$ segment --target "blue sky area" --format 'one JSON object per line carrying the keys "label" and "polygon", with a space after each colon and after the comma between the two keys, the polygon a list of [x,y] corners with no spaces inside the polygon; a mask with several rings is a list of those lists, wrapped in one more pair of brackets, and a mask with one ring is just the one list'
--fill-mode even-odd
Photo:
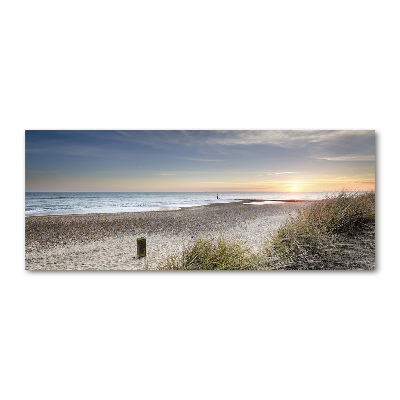
{"label": "blue sky area", "polygon": [[273,191],[277,192],[294,191],[318,191],[347,189],[356,190],[375,190],[375,131],[133,131],[36,131],[26,131],[25,140],[26,164],[26,191]]}

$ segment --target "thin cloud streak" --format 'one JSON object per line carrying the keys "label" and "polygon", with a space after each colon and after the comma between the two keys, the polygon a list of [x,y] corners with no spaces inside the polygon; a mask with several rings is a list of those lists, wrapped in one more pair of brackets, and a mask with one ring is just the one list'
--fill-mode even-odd
{"label": "thin cloud streak", "polygon": [[279,131],[271,130],[256,130],[240,131],[232,130],[202,131],[139,131],[117,131],[120,135],[119,140],[133,141],[151,145],[169,144],[171,145],[178,144],[191,147],[191,146],[204,145],[240,146],[261,145],[274,145],[282,147],[304,146],[310,143],[317,143],[349,137],[374,136],[374,130],[368,130],[353,131],[347,130],[306,130],[302,131],[286,130]]}
{"label": "thin cloud streak", "polygon": [[353,162],[362,161],[375,162],[375,155],[345,155],[347,156],[329,157],[314,157],[317,159],[331,161],[344,161]]}
{"label": "thin cloud streak", "polygon": [[179,159],[191,161],[209,162],[224,162],[225,160],[216,159],[212,159],[196,158],[182,157],[178,157]]}

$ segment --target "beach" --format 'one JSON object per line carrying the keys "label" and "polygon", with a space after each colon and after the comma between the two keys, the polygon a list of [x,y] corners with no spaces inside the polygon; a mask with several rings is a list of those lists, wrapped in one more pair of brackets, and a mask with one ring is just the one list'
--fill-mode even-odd
{"label": "beach", "polygon": [[[213,238],[222,236],[240,242],[255,251],[261,250],[267,238],[277,230],[284,220],[294,213],[307,202],[270,202],[266,204],[258,200],[247,199],[231,203],[219,203],[168,211],[131,212],[121,213],[37,216],[25,217],[25,268],[32,270],[156,270],[167,256],[179,252],[187,245],[199,238]],[[137,237],[145,237],[147,244],[147,257],[137,258],[137,248],[136,241]]]}

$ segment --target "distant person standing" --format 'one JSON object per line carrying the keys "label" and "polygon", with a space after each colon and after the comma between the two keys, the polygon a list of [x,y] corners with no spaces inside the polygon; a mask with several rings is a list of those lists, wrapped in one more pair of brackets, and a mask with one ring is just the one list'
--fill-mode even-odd
{"label": "distant person standing", "polygon": [[217,195],[217,199],[219,199],[218,194]]}

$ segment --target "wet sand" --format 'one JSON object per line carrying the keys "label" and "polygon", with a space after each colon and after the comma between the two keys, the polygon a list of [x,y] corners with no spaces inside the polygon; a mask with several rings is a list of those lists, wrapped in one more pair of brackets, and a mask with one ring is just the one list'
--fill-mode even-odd
{"label": "wet sand", "polygon": [[[244,242],[256,252],[261,249],[269,235],[276,231],[284,220],[305,204],[304,202],[287,202],[272,204],[245,204],[256,200],[247,199],[236,203],[215,204],[172,211],[158,211],[135,213],[95,214],[25,217],[25,253],[26,269],[33,270],[125,270],[156,269],[166,256],[182,250],[183,246],[201,237],[205,238],[222,236]],[[145,237],[147,241],[147,257],[137,259],[136,237]]]}

